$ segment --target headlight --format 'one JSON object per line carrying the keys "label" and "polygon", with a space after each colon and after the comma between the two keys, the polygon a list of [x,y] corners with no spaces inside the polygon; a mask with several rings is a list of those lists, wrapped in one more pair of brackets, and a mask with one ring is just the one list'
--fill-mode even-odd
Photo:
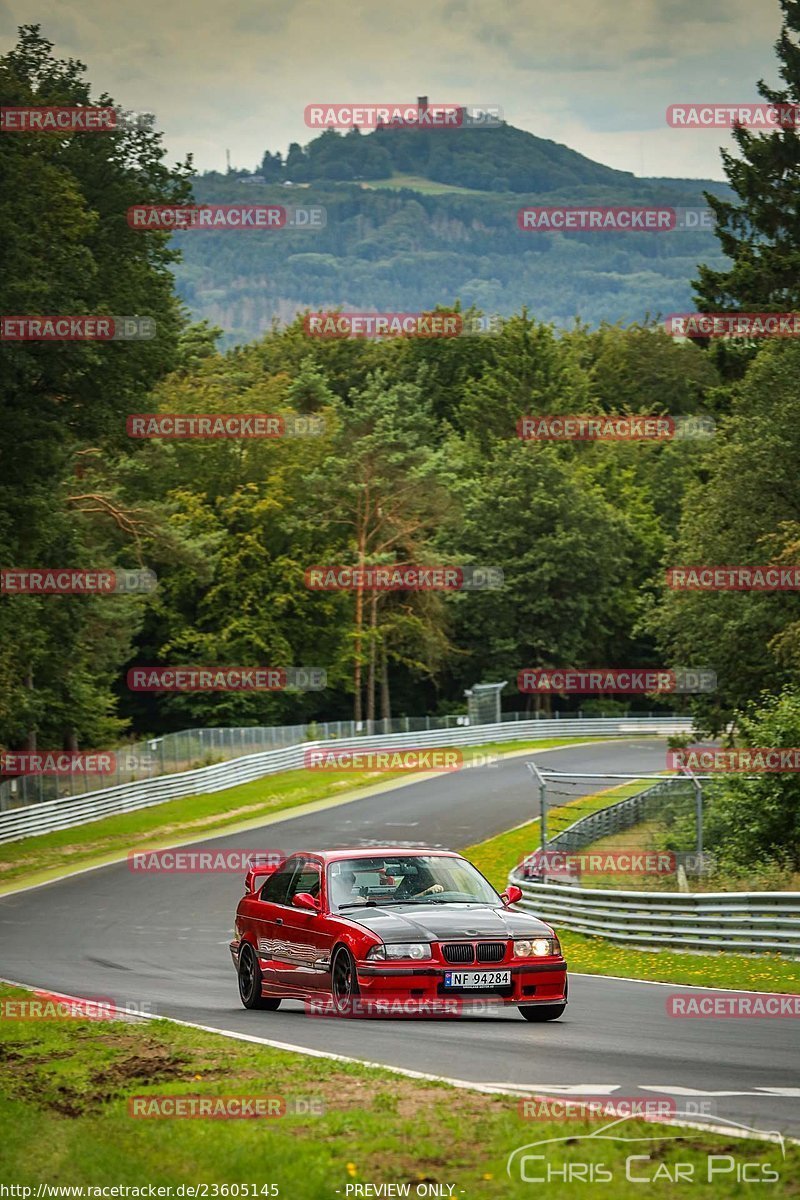
{"label": "headlight", "polygon": [[546,937],[514,941],[514,954],[518,957],[542,957],[555,955],[560,953],[560,945],[556,937]]}
{"label": "headlight", "polygon": [[394,943],[372,947],[367,954],[367,959],[378,960],[409,958],[415,960],[427,959],[431,958],[431,948],[429,943]]}

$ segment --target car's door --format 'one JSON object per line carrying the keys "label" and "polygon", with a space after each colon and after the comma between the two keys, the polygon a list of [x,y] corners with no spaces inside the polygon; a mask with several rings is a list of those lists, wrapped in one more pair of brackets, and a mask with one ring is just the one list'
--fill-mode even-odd
{"label": "car's door", "polygon": [[283,943],[283,917],[286,910],[286,898],[299,864],[298,856],[290,858],[266,880],[257,897],[249,905],[249,920],[254,933],[265,982],[272,986],[276,983],[275,953]]}
{"label": "car's door", "polygon": [[293,897],[303,892],[321,900],[322,886],[322,860],[314,856],[306,856],[298,865],[289,886],[276,935],[276,955],[275,959],[276,977],[282,990],[305,993],[325,989],[329,978],[329,941],[321,912],[293,906]]}

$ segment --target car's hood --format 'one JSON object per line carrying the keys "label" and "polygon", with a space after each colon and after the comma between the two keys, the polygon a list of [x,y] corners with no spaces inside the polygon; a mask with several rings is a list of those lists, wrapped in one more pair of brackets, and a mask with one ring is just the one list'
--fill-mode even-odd
{"label": "car's hood", "polygon": [[441,941],[476,938],[503,939],[510,937],[541,936],[549,934],[550,930],[540,919],[530,914],[489,905],[446,904],[382,906],[346,910],[342,915],[369,929],[387,942]]}

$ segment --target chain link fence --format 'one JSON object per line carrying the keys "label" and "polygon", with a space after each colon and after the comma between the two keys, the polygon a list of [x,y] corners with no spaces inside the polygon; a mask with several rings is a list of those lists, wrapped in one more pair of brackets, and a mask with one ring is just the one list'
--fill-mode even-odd
{"label": "chain link fence", "polygon": [[[714,857],[703,850],[704,798],[703,785],[707,778],[692,775],[631,777],[607,773],[575,775],[536,766],[532,770],[539,782],[540,848],[528,856],[521,867],[525,877],[546,882],[567,882],[592,887],[627,886],[616,876],[620,873],[613,865],[604,873],[598,865],[606,854],[610,864],[616,852],[631,863],[620,872],[638,874],[638,886],[660,890],[687,890],[687,877],[711,876],[715,868]],[[600,789],[579,799],[571,799],[575,789],[592,779]],[[622,778],[628,780],[612,790],[602,785]],[[615,839],[633,829],[630,838],[604,843],[604,839]],[[652,870],[652,865],[660,854],[660,866]],[[651,856],[645,871],[643,854]],[[589,856],[581,854],[589,848]]]}
{"label": "chain link fence", "polygon": [[[351,720],[269,727],[226,727],[185,730],[115,749],[115,769],[109,773],[97,774],[25,775],[0,783],[0,812],[56,800],[65,799],[170,775],[307,742],[355,738],[373,738],[393,735],[448,730],[463,730],[472,724],[466,715],[453,714],[440,717],[401,717],[385,720],[355,722]],[[689,731],[690,721],[665,714],[641,714],[616,720],[584,720],[580,712],[562,718],[534,719],[521,711],[502,714],[500,725],[504,730],[509,724],[521,724],[520,737],[543,736],[569,736],[586,728],[605,729],[607,736],[643,732],[642,723],[652,722],[649,733],[673,732],[671,722]]]}
{"label": "chain link fence", "polygon": [[[265,751],[278,749],[306,741],[348,738],[362,735],[366,737],[461,727],[470,723],[466,714],[440,717],[401,717],[385,720],[355,722],[351,720],[280,726],[212,727],[185,730],[126,745],[110,752],[115,758],[115,770],[101,774],[75,772],[61,775],[32,774],[6,780],[0,786],[0,811],[86,793],[114,786],[176,773]],[[503,722],[529,719],[523,713],[509,713],[502,716]]]}

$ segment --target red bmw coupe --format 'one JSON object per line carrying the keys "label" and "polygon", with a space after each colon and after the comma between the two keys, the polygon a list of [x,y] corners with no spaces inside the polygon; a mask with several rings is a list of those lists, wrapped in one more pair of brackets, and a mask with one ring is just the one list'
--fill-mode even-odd
{"label": "red bmw coupe", "polygon": [[387,848],[297,852],[277,865],[252,866],[245,880],[246,893],[238,904],[231,950],[243,1005],[250,1009],[277,1009],[282,999],[304,999],[312,1012],[327,1008],[334,1014],[457,1011],[470,1008],[470,1000],[517,1006],[527,1021],[549,1021],[562,1016],[567,1002],[567,968],[555,931],[535,916],[512,908],[523,893],[512,885],[500,896],[474,866],[452,850]]}

